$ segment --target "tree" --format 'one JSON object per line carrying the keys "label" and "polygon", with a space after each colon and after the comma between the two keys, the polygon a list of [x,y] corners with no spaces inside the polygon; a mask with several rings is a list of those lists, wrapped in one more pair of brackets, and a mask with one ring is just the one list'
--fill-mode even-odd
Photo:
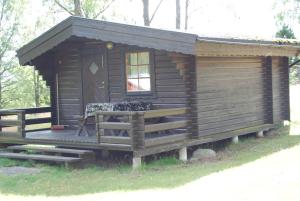
{"label": "tree", "polygon": [[189,13],[189,8],[190,0],[185,0],[185,25],[184,29],[187,30],[188,29],[188,25]]}
{"label": "tree", "polygon": [[[296,38],[294,33],[291,27],[294,24],[299,24],[300,20],[300,0],[283,0],[278,2],[277,5],[280,9],[280,11],[277,15],[277,26],[279,27],[279,31],[276,33],[276,37],[291,39],[295,39]],[[292,84],[299,83],[300,79],[300,66],[298,65],[294,65],[294,66],[290,68],[290,81]],[[292,63],[299,59],[295,57],[290,59],[290,63]],[[297,23],[292,23],[296,21]]]}
{"label": "tree", "polygon": [[277,22],[281,25],[285,24],[290,25],[291,21],[296,20],[299,22],[300,20],[300,0],[279,0],[281,1],[277,1],[275,5],[279,8],[279,11],[277,15]]}
{"label": "tree", "polygon": [[35,107],[40,107],[40,90],[41,86],[40,85],[40,81],[39,76],[35,69],[33,67],[33,76],[34,92],[34,97]]}
{"label": "tree", "polygon": [[68,13],[69,14],[73,16],[77,16],[94,19],[102,19],[105,17],[101,15],[112,5],[115,0],[48,0],[48,2],[52,3],[53,9],[56,10],[58,9]]}
{"label": "tree", "polygon": [[180,29],[181,23],[181,16],[180,9],[181,11],[180,6],[180,0],[176,0],[176,29]]}
{"label": "tree", "polygon": [[150,19],[149,14],[149,0],[142,0],[143,6],[143,15],[144,25],[146,26],[150,26],[150,25],[154,18],[160,6],[163,1],[164,0],[160,0],[155,9]]}
{"label": "tree", "polygon": [[16,42],[18,38],[18,34],[20,27],[20,22],[23,12],[23,6],[26,2],[23,0],[0,0],[0,108],[4,107],[12,100],[16,98],[12,96],[6,96],[6,93],[13,90],[15,86],[16,80],[13,73],[14,67],[18,65],[15,59],[14,55],[14,51],[16,47]]}
{"label": "tree", "polygon": [[295,35],[292,29],[287,25],[283,25],[280,30],[276,33],[276,37],[281,38],[292,39],[296,39]]}

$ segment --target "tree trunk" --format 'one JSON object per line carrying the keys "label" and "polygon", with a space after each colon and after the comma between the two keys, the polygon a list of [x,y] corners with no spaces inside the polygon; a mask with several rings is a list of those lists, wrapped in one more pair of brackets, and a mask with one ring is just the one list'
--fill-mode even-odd
{"label": "tree trunk", "polygon": [[74,15],[77,16],[83,17],[82,8],[81,9],[81,4],[80,0],[74,0]]}
{"label": "tree trunk", "polygon": [[2,105],[2,76],[0,76],[0,108],[1,110],[3,106]]}
{"label": "tree trunk", "polygon": [[149,0],[142,0],[143,4],[143,13],[144,25],[146,26],[150,26],[149,13]]}
{"label": "tree trunk", "polygon": [[35,107],[40,107],[40,98],[39,87],[40,89],[39,84],[40,86],[39,81],[39,77],[35,70],[36,69],[33,69],[33,73],[34,89],[34,93]]}
{"label": "tree trunk", "polygon": [[185,28],[183,29],[187,30],[188,28],[188,12],[189,8],[188,10],[189,6],[189,0],[185,0]]}
{"label": "tree trunk", "polygon": [[296,65],[297,79],[298,77],[297,81],[297,84],[300,84],[300,65]]}
{"label": "tree trunk", "polygon": [[180,25],[181,23],[180,18],[181,20],[180,7],[180,0],[176,0],[176,29],[180,29]]}

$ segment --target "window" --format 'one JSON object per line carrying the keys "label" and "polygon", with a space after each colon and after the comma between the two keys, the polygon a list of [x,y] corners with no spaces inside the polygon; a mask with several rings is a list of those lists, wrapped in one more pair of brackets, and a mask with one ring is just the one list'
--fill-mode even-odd
{"label": "window", "polygon": [[126,53],[126,78],[127,92],[150,92],[151,90],[151,85],[150,64],[150,57],[149,52],[133,52],[129,53]]}

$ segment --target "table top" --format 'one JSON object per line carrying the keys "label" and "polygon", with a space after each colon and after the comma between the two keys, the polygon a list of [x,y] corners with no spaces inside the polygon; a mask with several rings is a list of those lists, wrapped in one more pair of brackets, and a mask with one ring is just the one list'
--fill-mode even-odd
{"label": "table top", "polygon": [[153,105],[151,102],[133,101],[131,102],[122,102],[102,103],[88,103],[86,106],[85,113],[85,117],[93,116],[96,113],[94,112],[103,111],[144,111],[153,109]]}

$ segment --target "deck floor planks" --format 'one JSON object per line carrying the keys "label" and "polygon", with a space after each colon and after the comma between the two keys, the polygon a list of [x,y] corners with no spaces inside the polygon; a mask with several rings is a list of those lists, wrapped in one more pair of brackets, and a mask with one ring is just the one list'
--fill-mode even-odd
{"label": "deck floor planks", "polygon": [[57,140],[63,142],[76,142],[93,143],[97,143],[97,138],[95,134],[90,136],[79,136],[75,133],[78,131],[74,130],[56,130],[58,131],[50,130],[46,130],[42,131],[32,132],[27,132],[26,135],[26,139],[30,139],[49,140]]}

